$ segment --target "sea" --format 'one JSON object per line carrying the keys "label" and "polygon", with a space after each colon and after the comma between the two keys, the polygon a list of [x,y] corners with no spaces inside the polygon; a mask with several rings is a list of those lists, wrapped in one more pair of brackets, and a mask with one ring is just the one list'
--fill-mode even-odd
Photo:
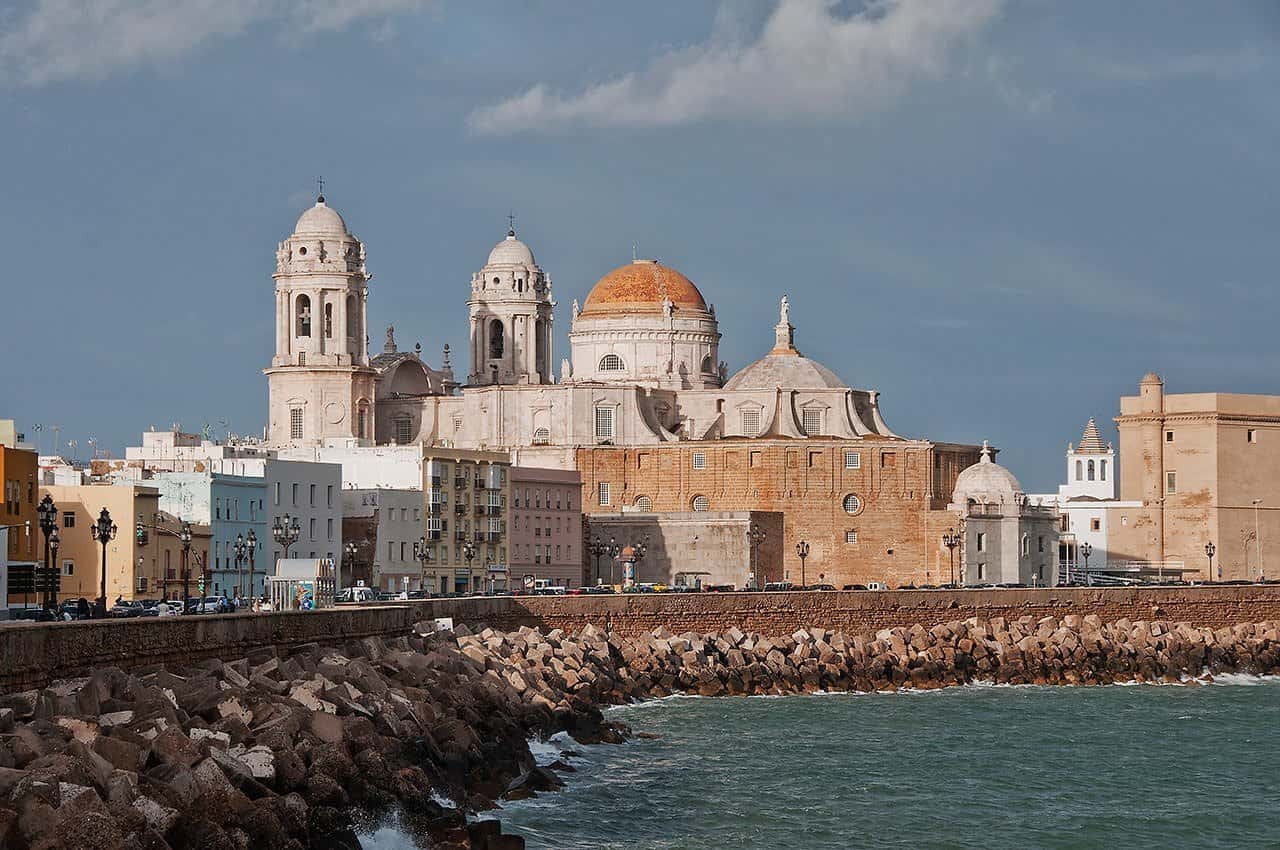
{"label": "sea", "polygon": [[[503,831],[524,835],[529,850],[708,850],[754,848],[822,850],[869,847],[938,848],[1280,848],[1280,679],[1232,675],[1202,686],[1146,685],[1097,687],[967,686],[933,691],[769,697],[675,697],[611,709],[606,715],[639,733],[624,744],[582,747],[562,736],[531,744],[540,763],[562,758],[575,767],[564,790],[509,804],[488,815],[502,819]],[[367,850],[404,850],[418,846],[391,820],[361,836]]]}

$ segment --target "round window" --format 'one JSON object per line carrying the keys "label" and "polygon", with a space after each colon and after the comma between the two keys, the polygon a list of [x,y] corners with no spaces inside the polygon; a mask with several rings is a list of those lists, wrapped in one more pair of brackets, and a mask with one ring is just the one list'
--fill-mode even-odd
{"label": "round window", "polygon": [[299,256],[305,256],[307,253],[307,249],[304,245],[298,249]]}
{"label": "round window", "polygon": [[858,513],[861,509],[861,503],[859,497],[854,494],[849,494],[844,497],[843,504],[843,509],[847,514],[854,515]]}
{"label": "round window", "polygon": [[694,511],[701,512],[706,512],[709,508],[709,501],[707,497],[702,495],[699,495],[694,498],[692,502],[692,507]]}

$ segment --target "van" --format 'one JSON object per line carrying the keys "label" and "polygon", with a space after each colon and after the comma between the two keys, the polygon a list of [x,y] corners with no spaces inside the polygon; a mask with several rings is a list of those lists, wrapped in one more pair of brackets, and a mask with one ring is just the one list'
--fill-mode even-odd
{"label": "van", "polygon": [[873,591],[881,591],[888,590],[887,585],[881,582],[872,581],[867,583],[867,589]]}

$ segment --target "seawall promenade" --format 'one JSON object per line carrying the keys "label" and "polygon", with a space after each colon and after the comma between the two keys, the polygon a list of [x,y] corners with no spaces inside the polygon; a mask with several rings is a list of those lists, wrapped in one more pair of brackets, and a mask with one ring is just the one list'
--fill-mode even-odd
{"label": "seawall promenade", "polygon": [[674,633],[723,631],[730,628],[779,636],[810,627],[858,635],[887,628],[930,627],[973,617],[1014,619],[1094,615],[1104,622],[1166,620],[1211,629],[1280,619],[1280,585],[1167,588],[1116,588],[1008,589],[957,591],[816,592],[699,594],[631,594],[615,596],[457,598],[339,609],[316,612],[136,619],[117,621],[14,625],[0,629],[0,693],[42,687],[55,680],[110,665],[126,670],[160,664],[239,658],[259,649],[291,650],[311,644],[331,645],[369,637],[392,638],[410,634],[414,622],[445,617],[470,628],[484,624],[508,632],[523,627],[575,632],[591,624],[620,636],[640,636],[662,627]]}

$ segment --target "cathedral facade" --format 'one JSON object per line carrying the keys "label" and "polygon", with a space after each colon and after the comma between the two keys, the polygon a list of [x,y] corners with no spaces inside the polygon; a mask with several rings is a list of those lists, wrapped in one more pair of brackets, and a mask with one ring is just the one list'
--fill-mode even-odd
{"label": "cathedral facade", "polygon": [[364,247],[321,196],[278,249],[276,274],[277,346],[268,375],[270,406],[268,441],[277,446],[413,444],[508,451],[519,465],[581,470],[583,512],[774,510],[784,513],[784,571],[800,575],[795,543],[809,543],[808,574],[836,584],[877,580],[899,583],[936,581],[944,557],[939,533],[955,520],[946,510],[958,472],[979,460],[979,447],[903,438],[885,424],[876,390],[849,388],[834,372],[798,351],[787,297],[782,298],[771,346],[764,356],[731,375],[719,355],[720,331],[714,307],[684,274],[655,260],[633,260],[602,276],[582,302],[572,301],[568,355],[555,364],[553,282],[512,228],[471,279],[468,301],[470,340],[464,381],[456,381],[447,345],[439,369],[429,365],[418,351],[400,351],[389,327],[382,353],[369,357],[365,320],[368,286]]}

